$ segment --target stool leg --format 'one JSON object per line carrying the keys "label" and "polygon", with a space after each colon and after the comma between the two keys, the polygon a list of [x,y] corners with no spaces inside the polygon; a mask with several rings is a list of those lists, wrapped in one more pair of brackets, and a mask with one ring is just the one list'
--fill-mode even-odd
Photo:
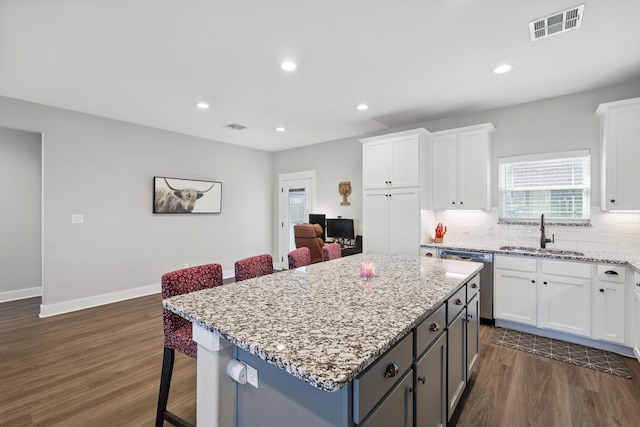
{"label": "stool leg", "polygon": [[156,427],[162,427],[164,423],[164,415],[166,411],[172,374],[173,367],[174,363],[175,353],[174,349],[165,347],[164,349],[160,387],[158,401],[156,421]]}

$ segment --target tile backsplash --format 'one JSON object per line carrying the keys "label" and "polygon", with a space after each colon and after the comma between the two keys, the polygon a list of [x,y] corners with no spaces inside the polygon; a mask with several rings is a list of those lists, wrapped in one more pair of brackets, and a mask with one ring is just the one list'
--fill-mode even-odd
{"label": "tile backsplash", "polygon": [[[539,225],[498,224],[498,211],[496,207],[490,211],[422,211],[422,230],[421,243],[432,243],[435,225],[442,222],[448,229],[445,240],[473,243],[493,243],[503,245],[539,246],[540,233]],[[555,243],[548,243],[546,247],[562,249],[605,252],[610,253],[640,255],[640,212],[621,213],[602,212],[597,208],[593,208],[591,215],[591,227],[579,227],[546,225],[545,233],[548,238],[555,234]]]}

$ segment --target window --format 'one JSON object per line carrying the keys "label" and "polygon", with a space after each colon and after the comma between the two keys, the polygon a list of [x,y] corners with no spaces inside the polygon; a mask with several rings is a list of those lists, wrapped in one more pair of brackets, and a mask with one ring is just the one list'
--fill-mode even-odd
{"label": "window", "polygon": [[546,218],[558,222],[588,222],[590,205],[590,157],[588,150],[504,158],[499,158],[499,180],[500,220],[520,220],[524,222],[538,220],[543,213]]}

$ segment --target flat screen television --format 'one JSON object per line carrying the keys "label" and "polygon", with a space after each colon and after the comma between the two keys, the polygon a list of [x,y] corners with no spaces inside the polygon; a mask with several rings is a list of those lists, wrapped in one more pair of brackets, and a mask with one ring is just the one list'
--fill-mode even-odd
{"label": "flat screen television", "polygon": [[309,214],[309,223],[312,224],[317,224],[321,225],[323,231],[321,236],[323,241],[326,240],[326,215],[324,214]]}
{"label": "flat screen television", "polygon": [[326,233],[327,237],[331,237],[340,240],[348,239],[350,240],[355,238],[354,228],[354,224],[353,219],[349,219],[337,218],[333,219],[329,217],[326,221]]}

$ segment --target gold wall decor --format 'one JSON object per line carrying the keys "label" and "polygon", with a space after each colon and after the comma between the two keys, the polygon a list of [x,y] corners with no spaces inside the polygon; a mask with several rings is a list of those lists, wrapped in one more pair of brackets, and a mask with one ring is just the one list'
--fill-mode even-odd
{"label": "gold wall decor", "polygon": [[339,194],[343,196],[343,200],[340,205],[346,206],[350,206],[350,202],[348,202],[347,197],[351,194],[352,190],[350,181],[344,181],[339,183],[339,188],[338,190]]}

